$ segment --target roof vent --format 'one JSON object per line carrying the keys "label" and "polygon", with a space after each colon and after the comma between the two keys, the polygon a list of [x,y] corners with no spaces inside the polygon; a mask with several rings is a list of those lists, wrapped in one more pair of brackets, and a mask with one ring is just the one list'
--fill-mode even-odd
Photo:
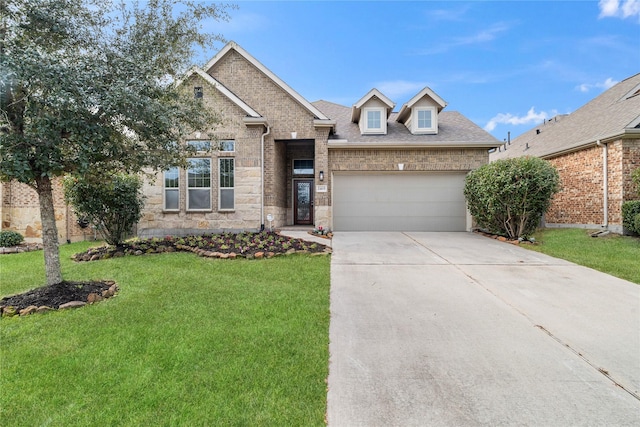
{"label": "roof vent", "polygon": [[536,129],[536,134],[540,134],[540,129]]}

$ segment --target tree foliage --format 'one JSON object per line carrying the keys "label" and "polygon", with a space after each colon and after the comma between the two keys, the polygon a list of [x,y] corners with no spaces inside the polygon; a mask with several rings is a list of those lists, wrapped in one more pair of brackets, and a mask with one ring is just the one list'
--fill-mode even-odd
{"label": "tree foliage", "polygon": [[98,231],[109,244],[118,245],[131,235],[132,229],[141,217],[144,204],[144,199],[141,193],[142,179],[135,175],[120,173],[109,173],[98,176],[66,177],[64,181],[64,191],[66,200],[73,206],[74,210],[79,217],[85,217],[96,226]]}
{"label": "tree foliage", "polygon": [[226,7],[207,2],[168,0],[151,0],[143,2],[96,0],[3,0],[0,4],[3,24],[0,28],[0,180],[18,180],[35,188],[40,199],[47,282],[53,284],[62,280],[57,252],[58,243],[51,191],[51,178],[69,173],[82,175],[93,170],[137,172],[144,168],[162,169],[170,165],[184,165],[188,153],[177,142],[193,130],[209,130],[218,122],[215,116],[176,84],[190,65],[197,46],[205,48],[222,37],[202,31],[202,21],[227,19]]}
{"label": "tree foliage", "polygon": [[485,165],[469,173],[466,179],[464,191],[470,212],[474,217],[480,227],[494,233],[513,238],[525,237],[531,234],[536,228],[542,216],[550,206],[552,196],[559,190],[559,175],[555,168],[546,161],[533,157],[522,157],[511,159],[502,159]]}

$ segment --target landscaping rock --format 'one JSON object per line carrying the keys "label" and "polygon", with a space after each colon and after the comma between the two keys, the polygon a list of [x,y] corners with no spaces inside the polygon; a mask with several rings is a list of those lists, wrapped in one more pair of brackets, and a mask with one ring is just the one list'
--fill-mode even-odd
{"label": "landscaping rock", "polygon": [[38,313],[44,313],[49,311],[53,311],[54,309],[52,307],[46,306],[41,306],[35,311]]}
{"label": "landscaping rock", "polygon": [[24,316],[32,314],[36,312],[38,308],[37,306],[31,305],[19,311],[20,316]]}
{"label": "landscaping rock", "polygon": [[87,300],[88,303],[91,304],[98,302],[104,299],[100,294],[93,292],[88,295]]}
{"label": "landscaping rock", "polygon": [[59,310],[69,309],[73,308],[77,308],[85,306],[87,303],[80,301],[73,301],[66,303],[59,306]]}
{"label": "landscaping rock", "polygon": [[15,307],[11,306],[6,306],[2,308],[2,316],[5,317],[12,317],[17,315],[18,313]]}

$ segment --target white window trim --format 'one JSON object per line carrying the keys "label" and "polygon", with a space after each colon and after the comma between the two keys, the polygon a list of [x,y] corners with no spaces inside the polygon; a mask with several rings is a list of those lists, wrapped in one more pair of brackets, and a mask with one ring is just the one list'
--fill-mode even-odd
{"label": "white window trim", "polygon": [[[176,167],[178,174],[178,187],[166,187],[166,173],[168,170],[162,172],[162,180],[163,192],[162,190],[163,196],[162,207],[164,212],[180,212],[180,169]],[[172,209],[166,208],[166,198],[167,190],[174,191],[178,192],[178,206],[176,209]]]}
{"label": "white window trim", "polygon": [[[236,169],[235,158],[233,157],[226,156],[218,158],[218,211],[223,212],[231,212],[235,211],[236,207],[235,198],[236,193],[235,191]],[[223,187],[220,179],[220,172],[221,168],[220,165],[223,160],[227,160],[229,159],[233,160],[233,175],[234,187]],[[222,190],[227,190],[229,189],[233,189],[233,208],[221,208],[222,194]]]}
{"label": "white window trim", "polygon": [[[370,107],[368,108],[364,108],[362,116],[363,120],[362,133],[365,134],[386,134],[387,130],[386,115],[386,109],[382,107]],[[380,128],[373,128],[369,127],[368,113],[374,111],[380,111]]]}
{"label": "white window trim", "polygon": [[[186,187],[186,212],[210,212],[212,209],[212,199],[211,194],[212,186],[211,188],[212,174],[212,163],[211,158],[205,157],[197,157],[195,158],[189,158],[188,161],[195,160],[209,160],[209,172],[210,180],[209,187],[189,187],[189,168],[186,169],[186,174],[185,181]],[[190,208],[189,197],[189,190],[191,189],[205,190],[208,189],[209,191],[209,207],[202,209],[196,209]]]}
{"label": "white window trim", "polygon": [[[437,134],[438,130],[437,115],[437,111],[435,107],[414,107],[413,109],[411,123],[412,129],[412,133],[417,134]],[[431,111],[431,127],[419,127],[418,112],[421,111]]]}
{"label": "white window trim", "polygon": [[[223,139],[219,141],[218,146],[218,151],[222,153],[234,153],[236,152],[235,147],[236,149],[236,141],[233,139]],[[222,150],[222,143],[225,142],[233,142],[233,150]]]}

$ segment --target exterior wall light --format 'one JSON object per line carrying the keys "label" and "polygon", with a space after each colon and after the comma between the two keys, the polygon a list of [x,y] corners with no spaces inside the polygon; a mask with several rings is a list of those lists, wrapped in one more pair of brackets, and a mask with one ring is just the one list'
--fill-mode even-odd
{"label": "exterior wall light", "polygon": [[324,173],[325,172],[321,171],[319,173],[319,179],[320,181],[324,181]]}
{"label": "exterior wall light", "polygon": [[398,163],[398,169],[399,171],[403,171],[404,169],[404,165],[405,167],[404,163]]}

